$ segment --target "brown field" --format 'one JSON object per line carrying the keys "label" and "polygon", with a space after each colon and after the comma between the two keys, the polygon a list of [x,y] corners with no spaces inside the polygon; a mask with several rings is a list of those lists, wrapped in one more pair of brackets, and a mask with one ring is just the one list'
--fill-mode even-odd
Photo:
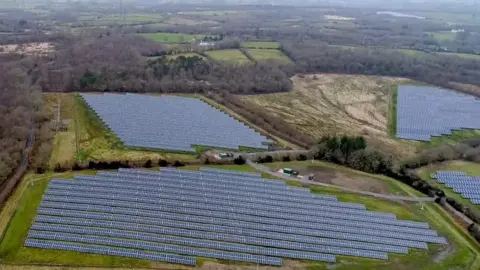
{"label": "brown field", "polygon": [[391,94],[396,85],[409,82],[407,79],[386,77],[328,74],[318,74],[316,75],[308,75],[302,78],[298,76],[291,77],[295,87],[291,92],[275,94],[243,96],[244,100],[264,108],[273,115],[282,118],[302,132],[315,138],[319,138],[325,135],[363,135],[375,146],[403,155],[407,155],[415,150],[414,143],[401,142],[389,137],[387,130],[388,108]]}
{"label": "brown field", "polygon": [[29,55],[43,55],[54,51],[54,46],[50,43],[44,42],[42,43],[36,43],[18,44],[4,45],[0,45],[0,54],[11,53],[15,53]]}

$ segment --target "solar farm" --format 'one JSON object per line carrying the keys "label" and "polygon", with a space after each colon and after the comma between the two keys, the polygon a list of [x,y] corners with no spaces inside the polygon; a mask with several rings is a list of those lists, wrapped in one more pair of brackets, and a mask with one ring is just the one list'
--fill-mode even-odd
{"label": "solar farm", "polygon": [[464,130],[468,129],[473,130],[480,129],[480,101],[472,96],[458,93],[434,87],[405,85],[398,86],[397,109],[397,125],[396,138],[421,141],[430,141],[432,137],[436,136],[451,135],[453,130]]}
{"label": "solar farm", "polygon": [[112,130],[126,147],[168,150],[186,152],[195,152],[195,145],[238,150],[242,147],[261,149],[267,149],[272,142],[264,136],[228,115],[212,107],[199,99],[174,96],[152,96],[136,94],[80,94],[88,105],[93,110],[107,127]]}
{"label": "solar farm", "polygon": [[195,265],[199,257],[277,266],[281,266],[284,258],[335,263],[337,255],[387,260],[390,254],[408,254],[409,249],[428,249],[428,243],[447,244],[446,239],[440,236],[424,222],[399,220],[394,214],[370,211],[362,204],[340,202],[335,196],[312,194],[309,189],[288,186],[282,181],[261,178],[260,174],[203,168],[198,171],[179,170],[174,168],[163,168],[159,171],[123,169],[113,172],[100,171],[91,176],[77,175],[74,180],[62,179],[53,179],[48,186],[24,244],[30,247],[129,257],[186,265]]}
{"label": "solar farm", "polygon": [[458,193],[464,198],[470,200],[474,204],[480,204],[480,176],[468,176],[465,172],[455,171],[437,171],[432,177],[440,183],[445,184],[445,186],[452,189],[457,193]]}

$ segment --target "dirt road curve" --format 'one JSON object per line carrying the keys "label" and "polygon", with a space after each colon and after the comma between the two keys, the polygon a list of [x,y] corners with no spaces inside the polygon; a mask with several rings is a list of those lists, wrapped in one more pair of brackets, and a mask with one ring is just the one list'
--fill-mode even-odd
{"label": "dirt road curve", "polygon": [[415,197],[401,196],[389,195],[371,192],[363,191],[335,185],[328,184],[312,181],[305,179],[300,179],[293,177],[287,176],[283,174],[276,172],[272,172],[268,168],[264,166],[247,159],[247,164],[253,168],[264,173],[266,173],[279,178],[291,181],[297,181],[309,185],[314,185],[327,187],[331,187],[343,190],[348,192],[371,196],[384,199],[393,200],[420,202],[434,202],[434,198],[430,197]]}

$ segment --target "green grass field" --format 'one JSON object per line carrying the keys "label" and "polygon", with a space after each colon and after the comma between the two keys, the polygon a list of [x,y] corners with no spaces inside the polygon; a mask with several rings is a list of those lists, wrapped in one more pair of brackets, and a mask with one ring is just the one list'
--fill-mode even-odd
{"label": "green grass field", "polygon": [[240,11],[232,10],[201,10],[197,11],[193,11],[179,12],[179,14],[192,15],[197,15],[214,16],[227,15],[238,14],[239,12]]}
{"label": "green grass field", "polygon": [[[413,269],[420,270],[477,269],[479,252],[477,243],[461,229],[455,225],[454,221],[436,204],[430,204],[423,207],[417,204],[405,203],[398,203],[339,191],[333,188],[313,187],[311,192],[338,196],[339,201],[362,203],[366,205],[367,209],[394,213],[400,218],[404,219],[428,221],[442,236],[447,236],[449,243],[449,248],[438,245],[429,245],[429,249],[425,250],[410,249],[409,255],[395,255],[389,254],[389,260],[385,261],[350,257],[338,256],[335,264],[300,261],[294,262],[303,269],[318,270],[322,269],[361,270],[369,269],[392,270],[408,270]],[[63,173],[61,174],[35,175],[30,174],[25,177],[13,197],[17,202],[9,201],[10,207],[4,208],[0,214],[0,235],[3,235],[0,244],[0,259],[1,263],[28,265],[29,264],[46,264],[64,266],[74,265],[79,266],[140,268],[172,269],[171,265],[127,258],[77,253],[73,252],[37,249],[24,247],[23,243],[42,197],[51,177],[60,178],[71,178],[74,173]],[[242,171],[253,171],[250,167],[243,165],[230,165],[228,166],[212,166],[212,167]],[[198,169],[199,166],[189,166],[181,169]],[[91,171],[77,172],[77,174],[91,174]],[[299,185],[295,181],[288,184]],[[330,165],[338,169],[342,168],[335,165]],[[207,259],[202,259],[198,261],[212,261]],[[33,185],[29,181],[36,181]],[[219,266],[215,264],[211,267]],[[341,170],[350,170],[345,168]]]}
{"label": "green grass field", "polygon": [[476,60],[480,60],[480,55],[476,54],[472,54],[458,53],[450,53],[445,52],[441,53],[438,53],[436,54],[448,56],[453,56],[458,57],[471,59]]}
{"label": "green grass field", "polygon": [[449,31],[443,31],[439,32],[432,32],[430,33],[433,37],[439,41],[452,41],[456,39],[456,33],[453,33]]}
{"label": "green grass field", "polygon": [[280,43],[279,42],[267,41],[247,41],[241,43],[241,47],[245,48],[260,49],[277,49],[280,47]]}
{"label": "green grass field", "polygon": [[397,119],[396,115],[397,107],[398,92],[398,88],[399,87],[395,86],[392,92],[390,97],[388,106],[387,123],[387,131],[389,136],[391,137],[395,137],[396,133],[397,125]]}
{"label": "green grass field", "polygon": [[293,63],[290,58],[289,58],[279,50],[275,49],[248,49],[248,51],[253,57],[256,61],[270,60],[274,60],[279,61],[284,63],[293,64]]}
{"label": "green grass field", "polygon": [[[196,53],[180,53],[182,54],[166,55],[167,59],[175,59],[181,56],[188,57],[192,57],[196,56],[201,58],[204,59],[205,59],[205,57]],[[153,57],[151,58],[155,58],[157,57]]]}
{"label": "green grass field", "polygon": [[445,12],[427,11],[419,12],[421,11],[417,12],[408,12],[411,14],[424,17],[428,20],[442,21],[442,22],[466,24],[479,24],[480,22],[480,21],[477,16],[476,16],[471,12],[460,13],[454,12]]}
{"label": "green grass field", "polygon": [[204,53],[214,60],[218,61],[233,62],[243,64],[251,63],[251,62],[243,53],[236,49],[228,49],[224,50],[218,50],[208,51]]}
{"label": "green grass field", "polygon": [[146,33],[144,34],[137,34],[139,35],[146,38],[150,39],[156,42],[170,44],[189,43],[203,38],[203,36],[201,35],[182,34],[180,33]]}

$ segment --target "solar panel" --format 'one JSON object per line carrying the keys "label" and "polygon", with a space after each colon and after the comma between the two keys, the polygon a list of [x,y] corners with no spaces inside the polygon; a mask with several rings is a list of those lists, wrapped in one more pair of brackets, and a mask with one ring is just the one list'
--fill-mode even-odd
{"label": "solar panel", "polygon": [[406,85],[398,86],[397,109],[397,129],[396,137],[400,139],[406,139],[422,141],[430,141],[431,137],[446,135],[451,135],[452,130],[473,129],[480,129],[480,101],[472,96],[434,87]]}
{"label": "solar panel", "polygon": [[455,192],[460,194],[464,198],[469,199],[474,204],[478,204],[478,200],[480,199],[480,176],[468,176],[465,172],[453,171],[437,171],[432,177],[440,183],[445,184],[447,188],[452,188]]}
{"label": "solar panel", "polygon": [[[26,245],[86,252],[93,249],[99,254],[126,254],[134,258],[149,257],[159,254],[206,257],[278,266],[282,264],[281,258],[302,259],[334,263],[336,255],[361,257],[384,260],[389,258],[387,253],[408,254],[408,248],[428,249],[427,243],[446,244],[445,238],[441,237],[425,223],[398,219],[392,214],[367,211],[364,205],[340,202],[333,196],[311,194],[308,189],[292,189],[280,181],[263,179],[260,175],[233,173],[217,170],[188,171],[171,169],[158,172],[127,169],[122,169],[115,173],[101,171],[98,176],[75,176],[74,180],[55,179],[50,182],[26,241]],[[76,246],[61,246],[64,242]],[[457,174],[447,174],[457,177],[465,177]]]}
{"label": "solar panel", "polygon": [[261,149],[267,149],[267,144],[273,142],[264,136],[226,114],[210,106],[206,103],[198,99],[175,96],[152,96],[133,94],[102,94],[104,95],[82,93],[81,95],[85,101],[101,119],[119,138],[127,146],[145,148],[195,152],[193,145],[203,145],[237,150],[242,146]]}

